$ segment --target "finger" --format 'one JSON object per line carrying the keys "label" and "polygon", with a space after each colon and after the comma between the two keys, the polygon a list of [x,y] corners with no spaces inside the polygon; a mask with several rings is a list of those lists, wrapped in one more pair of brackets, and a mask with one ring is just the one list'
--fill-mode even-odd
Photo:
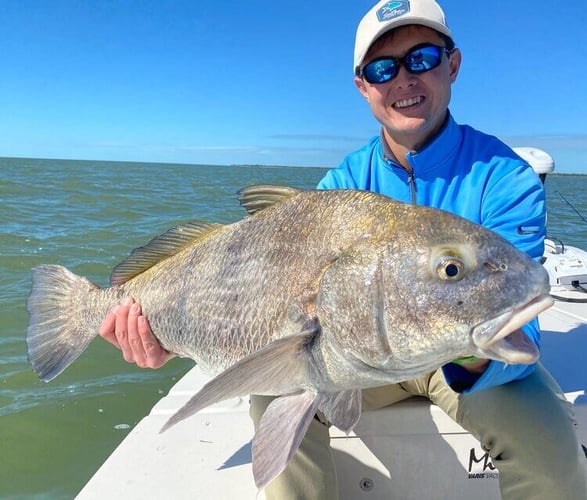
{"label": "finger", "polygon": [[146,361],[147,357],[142,339],[139,333],[139,318],[141,314],[141,308],[138,303],[134,303],[130,307],[127,324],[128,343],[133,355],[134,362],[140,367],[147,367]]}
{"label": "finger", "polygon": [[162,348],[152,331],[146,317],[140,316],[138,319],[138,331],[141,338],[146,358],[145,362],[147,367],[152,368],[158,368],[164,365],[167,361],[175,356],[175,355]]}
{"label": "finger", "polygon": [[134,362],[134,357],[133,352],[128,340],[128,329],[129,313],[130,307],[134,301],[131,299],[127,299],[124,303],[120,305],[116,313],[115,332],[117,341],[123,354],[124,359],[128,362]]}
{"label": "finger", "polygon": [[120,346],[116,338],[115,330],[116,320],[116,313],[119,307],[116,307],[109,312],[100,326],[99,331],[99,335],[105,339],[108,342],[120,349]]}

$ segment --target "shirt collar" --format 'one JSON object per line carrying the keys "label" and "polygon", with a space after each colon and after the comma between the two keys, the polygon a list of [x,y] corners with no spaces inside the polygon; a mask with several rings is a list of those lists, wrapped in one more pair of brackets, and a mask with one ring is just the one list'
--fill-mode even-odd
{"label": "shirt collar", "polygon": [[[421,149],[417,151],[411,151],[406,154],[406,158],[413,167],[417,165],[419,171],[427,170],[435,167],[446,160],[447,156],[452,156],[451,153],[457,148],[460,141],[460,129],[449,111],[446,121],[439,133]],[[380,138],[383,158],[387,161],[391,161],[397,164],[397,160],[385,140],[382,127],[380,134]]]}

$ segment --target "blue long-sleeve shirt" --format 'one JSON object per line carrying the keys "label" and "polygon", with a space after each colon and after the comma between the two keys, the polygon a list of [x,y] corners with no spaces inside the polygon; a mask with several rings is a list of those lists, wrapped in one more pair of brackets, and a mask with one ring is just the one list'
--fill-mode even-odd
{"label": "blue long-sleeve shirt", "polygon": [[[506,145],[495,137],[484,134],[468,126],[457,124],[450,114],[440,134],[420,151],[407,153],[406,158],[412,169],[411,174],[392,158],[380,136],[374,137],[367,145],[348,155],[338,167],[329,171],[318,185],[318,189],[357,189],[378,192],[400,201],[439,208],[461,216],[496,232],[533,258],[539,260],[543,255],[546,220],[544,189],[538,177],[531,168]],[[472,392],[523,378],[534,370],[535,365],[507,365],[493,360],[478,379],[453,362],[442,368],[449,385],[459,392]],[[522,327],[527,336],[539,347],[539,328],[537,319]]]}

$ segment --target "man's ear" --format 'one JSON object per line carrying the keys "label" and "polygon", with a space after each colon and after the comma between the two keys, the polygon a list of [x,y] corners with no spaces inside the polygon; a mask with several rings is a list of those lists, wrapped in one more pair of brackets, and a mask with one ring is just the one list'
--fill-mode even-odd
{"label": "man's ear", "polygon": [[451,54],[449,60],[449,74],[451,83],[454,83],[458,75],[462,60],[462,55],[461,51],[456,47]]}
{"label": "man's ear", "polygon": [[369,101],[369,97],[367,89],[367,85],[363,79],[355,75],[354,80],[355,85],[359,91],[367,101]]}

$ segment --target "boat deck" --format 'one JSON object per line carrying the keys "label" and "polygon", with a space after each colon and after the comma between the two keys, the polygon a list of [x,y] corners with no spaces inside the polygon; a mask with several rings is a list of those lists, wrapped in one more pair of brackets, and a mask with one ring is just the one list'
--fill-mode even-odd
{"label": "boat deck", "polygon": [[[250,441],[254,431],[248,415],[248,398],[231,400],[204,410],[159,435],[159,430],[170,416],[186,402],[208,379],[196,367],[189,371],[133,430],[77,496],[78,500],[87,500],[107,498],[128,500],[158,498],[189,499],[264,499],[263,493],[258,495],[252,479]],[[412,399],[382,410],[364,413],[355,431],[348,436],[333,428],[331,434],[342,499],[411,499],[434,498],[498,500],[498,472],[476,440],[436,407],[425,400]],[[587,444],[587,365],[583,357],[587,349],[587,304],[558,302],[541,315],[542,339],[542,361],[559,382],[568,398],[573,402],[579,425],[578,429],[580,441]]]}

